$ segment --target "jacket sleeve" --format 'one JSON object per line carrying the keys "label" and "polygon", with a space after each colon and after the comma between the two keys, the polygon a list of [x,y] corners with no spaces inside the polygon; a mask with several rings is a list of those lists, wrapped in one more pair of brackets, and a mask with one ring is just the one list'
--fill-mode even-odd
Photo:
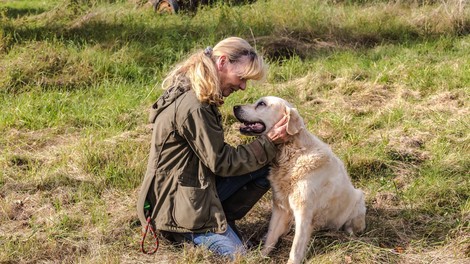
{"label": "jacket sleeve", "polygon": [[180,129],[180,132],[204,165],[217,175],[222,176],[236,176],[245,174],[256,170],[266,165],[274,158],[277,149],[273,143],[264,135],[259,137],[249,144],[241,145],[234,147],[224,142],[224,133],[222,125],[216,113],[209,107],[200,107],[190,113]]}

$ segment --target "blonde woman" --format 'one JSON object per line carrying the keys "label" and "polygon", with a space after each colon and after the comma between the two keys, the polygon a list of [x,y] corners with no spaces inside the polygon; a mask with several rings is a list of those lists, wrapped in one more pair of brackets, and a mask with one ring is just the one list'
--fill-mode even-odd
{"label": "blonde woman", "polygon": [[166,91],[156,102],[151,109],[150,120],[153,124],[152,140],[146,175],[143,181],[138,199],[138,215],[143,227],[147,224],[147,220],[166,237],[176,242],[191,241],[197,245],[205,246],[215,253],[233,258],[237,254],[244,254],[246,250],[235,226],[235,220],[241,219],[263,195],[270,187],[267,178],[269,170],[268,164],[276,154],[276,144],[288,140],[284,119],[265,136],[261,136],[249,144],[233,147],[225,143],[221,115],[218,108],[224,103],[224,98],[237,91],[246,89],[247,81],[251,79],[258,80],[265,78],[266,70],[264,61],[246,40],[236,37],[230,37],[220,41],[217,45],[198,51],[173,69],[162,83]]}

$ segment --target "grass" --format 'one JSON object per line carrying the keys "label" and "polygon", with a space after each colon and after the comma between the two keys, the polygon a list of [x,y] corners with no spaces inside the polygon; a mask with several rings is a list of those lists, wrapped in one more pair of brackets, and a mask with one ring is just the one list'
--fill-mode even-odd
{"label": "grass", "polygon": [[[346,165],[354,184],[365,191],[368,210],[366,232],[359,237],[348,237],[339,232],[318,232],[312,237],[306,263],[467,263],[470,258],[470,179],[469,120],[470,64],[470,8],[465,1],[387,1],[383,0],[339,1],[261,1],[232,5],[225,1],[217,1],[209,6],[200,6],[197,12],[184,11],[176,15],[156,15],[148,6],[134,3],[146,1],[64,0],[0,1],[0,172],[0,263],[56,262],[107,263],[222,263],[226,262],[204,250],[187,245],[177,247],[163,241],[157,255],[149,256],[139,253],[140,228],[135,211],[137,194],[145,169],[150,137],[147,121],[147,109],[160,94],[159,84],[172,65],[193,51],[215,43],[226,36],[237,35],[247,39],[263,52],[270,65],[269,75],[265,83],[252,83],[248,90],[230,96],[222,108],[228,143],[240,144],[251,140],[238,134],[232,111],[233,105],[250,102],[265,94],[284,97],[298,108],[310,131],[329,144]],[[269,192],[238,225],[245,236],[257,243],[267,230],[270,208]],[[237,259],[235,263],[275,263],[286,262],[293,236],[292,232],[281,240],[273,254],[265,260],[255,248],[244,258]]]}

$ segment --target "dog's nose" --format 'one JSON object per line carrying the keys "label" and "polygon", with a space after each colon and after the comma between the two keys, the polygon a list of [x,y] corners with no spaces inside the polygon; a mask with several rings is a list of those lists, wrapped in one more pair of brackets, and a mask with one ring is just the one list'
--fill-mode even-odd
{"label": "dog's nose", "polygon": [[233,111],[237,111],[240,107],[241,106],[237,105],[233,107]]}

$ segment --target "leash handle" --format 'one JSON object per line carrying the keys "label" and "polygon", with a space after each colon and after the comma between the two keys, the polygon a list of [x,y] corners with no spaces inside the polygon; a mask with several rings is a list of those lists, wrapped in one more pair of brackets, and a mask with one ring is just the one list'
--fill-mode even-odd
{"label": "leash handle", "polygon": [[[151,221],[151,217],[149,215],[147,218],[147,223],[145,229],[145,230],[142,235],[142,239],[140,244],[141,250],[144,253],[150,255],[156,253],[159,247],[159,240],[152,223]],[[152,234],[155,240],[155,244],[153,248],[151,250],[147,251],[145,248],[145,240],[149,231],[149,229]]]}

